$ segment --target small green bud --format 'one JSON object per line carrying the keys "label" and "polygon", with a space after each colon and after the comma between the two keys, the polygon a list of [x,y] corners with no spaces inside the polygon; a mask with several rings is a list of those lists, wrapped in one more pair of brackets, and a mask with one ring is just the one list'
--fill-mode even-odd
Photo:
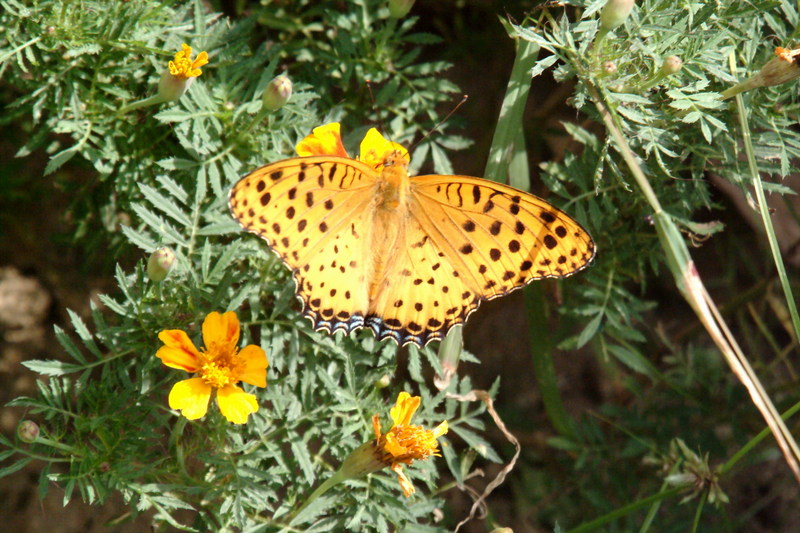
{"label": "small green bud", "polygon": [[173,266],[175,261],[175,255],[172,249],[166,247],[162,247],[151,254],[148,260],[147,269],[146,268],[148,278],[156,282],[160,282],[164,280]]}
{"label": "small green bud", "polygon": [[674,74],[681,70],[683,64],[681,58],[674,55],[665,58],[661,68],[661,72],[665,75],[669,75]]}
{"label": "small green bud", "polygon": [[40,433],[40,429],[37,423],[30,420],[23,420],[18,426],[17,431],[17,435],[20,441],[27,443],[32,443],[36,441]]}
{"label": "small green bud", "polygon": [[262,100],[263,108],[272,111],[279,109],[288,102],[292,95],[293,88],[291,80],[286,75],[279,75],[268,84],[263,93]]}
{"label": "small green bud", "polygon": [[401,18],[406,16],[411,9],[413,5],[415,0],[389,0],[388,4],[391,17],[396,18]]}
{"label": "small green bud", "polygon": [[375,381],[374,386],[375,388],[380,390],[381,389],[386,388],[390,383],[391,385],[391,376],[388,374],[384,374],[379,379]]}
{"label": "small green bud", "polygon": [[601,10],[600,19],[601,27],[607,31],[612,30],[623,24],[629,15],[635,2],[634,0],[609,0]]}

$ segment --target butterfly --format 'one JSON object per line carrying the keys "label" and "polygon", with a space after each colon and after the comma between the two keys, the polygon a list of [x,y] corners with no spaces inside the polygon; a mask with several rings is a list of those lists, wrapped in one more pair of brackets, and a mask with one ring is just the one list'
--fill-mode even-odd
{"label": "butterfly", "polygon": [[587,231],[565,213],[534,195],[499,183],[475,177],[448,175],[408,176],[409,152],[399,144],[386,140],[375,128],[370,129],[362,142],[359,159],[350,158],[342,145],[339,122],[318,127],[295,146],[299,156],[263,166],[243,177],[230,191],[229,204],[232,215],[247,231],[260,235],[292,271],[303,314],[311,320],[315,330],[350,332],[368,326],[380,340],[389,338],[401,345],[412,344],[421,347],[434,340],[442,340],[451,327],[464,323],[482,301],[502,296],[537,279],[566,277],[585,268],[595,256],[595,244]]}

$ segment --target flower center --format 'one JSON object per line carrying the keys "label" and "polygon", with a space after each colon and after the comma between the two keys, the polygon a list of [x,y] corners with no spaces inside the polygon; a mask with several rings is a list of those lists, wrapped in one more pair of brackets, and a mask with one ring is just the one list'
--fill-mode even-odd
{"label": "flower center", "polygon": [[242,362],[239,357],[236,347],[226,343],[213,343],[202,352],[203,360],[199,373],[203,380],[209,385],[215,388],[219,389],[231,384],[238,383],[242,368]]}
{"label": "flower center", "polygon": [[409,463],[414,460],[424,459],[431,455],[437,454],[438,449],[438,445],[434,431],[425,429],[420,426],[407,425],[393,427],[385,436],[384,450],[391,457],[384,457],[391,462],[402,462]]}

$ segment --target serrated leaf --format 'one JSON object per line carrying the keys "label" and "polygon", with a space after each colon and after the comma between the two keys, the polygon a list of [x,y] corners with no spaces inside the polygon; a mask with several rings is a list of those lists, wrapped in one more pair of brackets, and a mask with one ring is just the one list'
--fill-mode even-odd
{"label": "serrated leaf", "polygon": [[23,361],[22,365],[31,370],[43,375],[58,376],[77,372],[83,370],[86,366],[72,364],[53,360],[30,360],[28,361]]}
{"label": "serrated leaf", "polygon": [[185,227],[191,226],[192,222],[174,203],[165,197],[155,189],[145,184],[140,184],[139,188],[145,198],[155,207],[181,224]]}
{"label": "serrated leaf", "polygon": [[31,457],[25,457],[4,468],[0,469],[0,478],[7,476],[22,469],[33,460]]}
{"label": "serrated leaf", "polygon": [[294,440],[291,444],[291,448],[293,452],[293,456],[297,461],[309,485],[314,483],[315,477],[311,457],[304,442]]}
{"label": "serrated leaf", "polygon": [[79,151],[74,147],[70,147],[52,156],[45,168],[44,175],[48,175],[56,170],[75,156]]}

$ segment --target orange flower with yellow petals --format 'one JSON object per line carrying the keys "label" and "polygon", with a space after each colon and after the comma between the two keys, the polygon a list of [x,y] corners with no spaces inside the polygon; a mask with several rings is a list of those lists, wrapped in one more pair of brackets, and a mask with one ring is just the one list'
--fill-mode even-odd
{"label": "orange flower with yellow petals", "polygon": [[439,456],[437,438],[447,433],[448,429],[447,420],[442,422],[432,430],[425,429],[420,426],[411,425],[410,421],[420,404],[420,397],[412,397],[406,392],[401,392],[398,396],[395,406],[390,410],[390,415],[393,421],[393,427],[385,434],[381,434],[381,427],[378,414],[374,415],[372,421],[376,439],[376,446],[380,461],[391,468],[398,476],[401,487],[406,497],[414,493],[415,489],[402,470],[403,463],[409,465],[415,460],[425,459],[432,455]]}
{"label": "orange flower with yellow petals", "polygon": [[258,411],[258,406],[255,395],[247,393],[235,384],[241,381],[259,387],[266,387],[266,370],[268,363],[264,350],[252,344],[238,350],[240,324],[235,313],[231,311],[222,314],[212,311],[201,325],[205,348],[197,349],[183,330],[164,330],[157,335],[164,344],[155,355],[167,366],[196,374],[196,377],[175,383],[169,395],[169,407],[178,410],[188,419],[193,420],[203,417],[206,413],[212,393],[216,390],[217,403],[223,416],[231,422],[238,424],[245,423],[249,415]]}
{"label": "orange flower with yellow petals", "polygon": [[[297,143],[295,148],[298,156],[331,155],[349,158],[341,140],[340,123],[334,122],[313,129],[312,133]],[[390,153],[398,153],[406,163],[410,162],[410,157],[407,149],[400,145],[384,138],[375,128],[371,128],[365,136],[360,145],[360,151],[359,160],[377,169],[381,168]]]}

